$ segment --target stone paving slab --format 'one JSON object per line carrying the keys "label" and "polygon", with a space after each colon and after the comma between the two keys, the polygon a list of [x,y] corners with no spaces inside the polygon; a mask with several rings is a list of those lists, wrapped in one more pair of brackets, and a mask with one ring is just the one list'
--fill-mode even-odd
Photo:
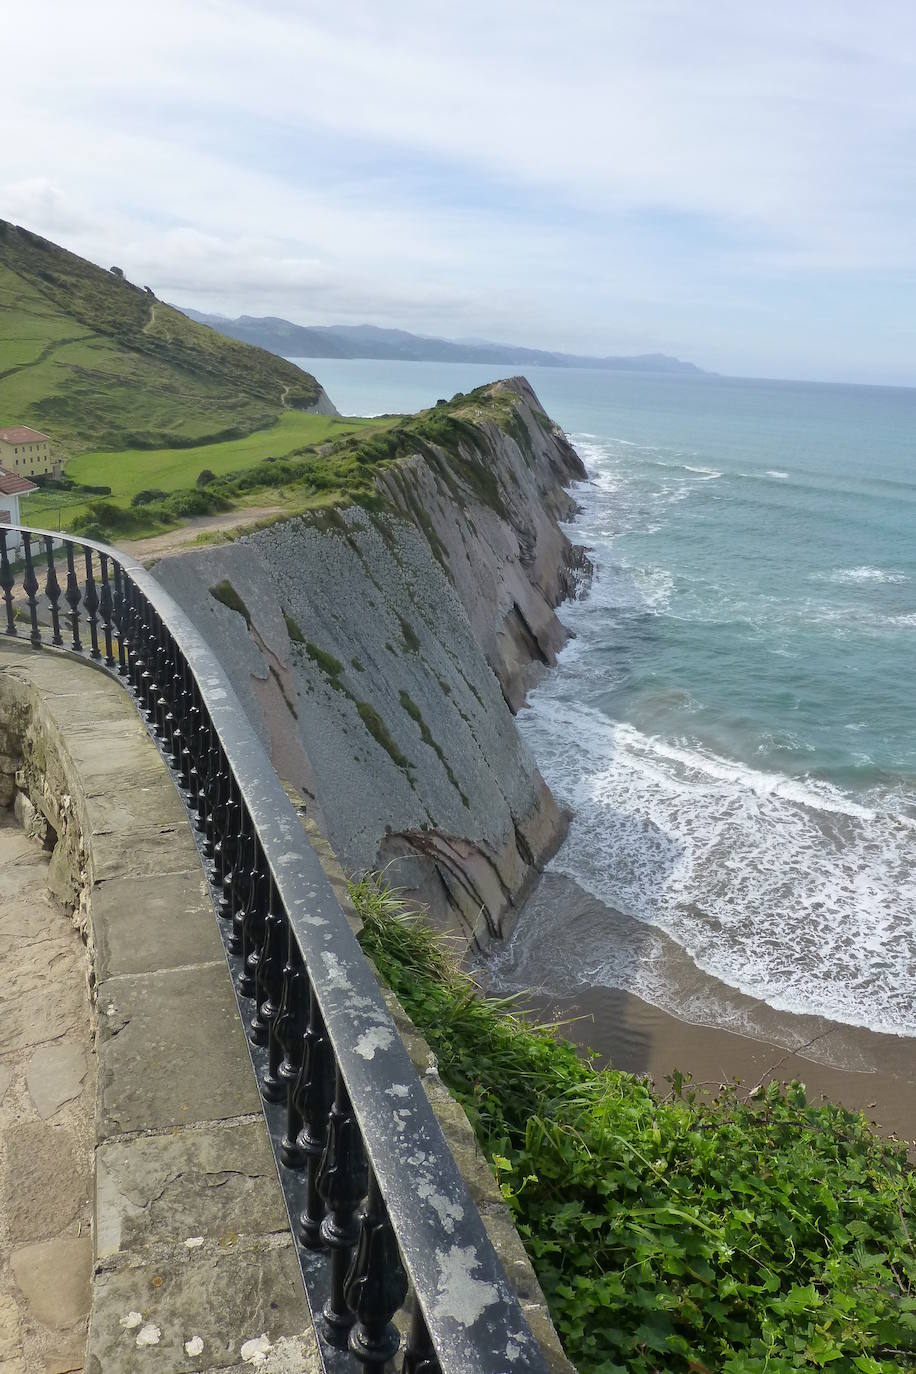
{"label": "stone paving slab", "polygon": [[169,1244],[193,1250],[209,1241],[225,1245],[237,1235],[287,1234],[288,1216],[277,1185],[276,1166],[260,1117],[223,1126],[102,1143],[96,1156],[96,1250],[100,1262],[156,1245]]}
{"label": "stone paving slab", "polygon": [[116,878],[160,876],[165,873],[185,872],[199,862],[198,853],[186,821],[149,829],[131,831],[130,827],[100,831],[95,829],[91,834],[90,862],[93,879],[97,883]]}
{"label": "stone paving slab", "polygon": [[95,967],[98,981],[117,975],[142,973],[206,962],[217,962],[224,958],[223,946],[214,919],[212,907],[199,864],[189,871],[145,878],[118,878],[98,883],[93,894],[93,919],[95,934]]}
{"label": "stone paving slab", "polygon": [[216,1121],[261,1111],[259,1098],[225,961],[210,965],[111,979],[99,985],[98,1102],[97,1132],[100,1140],[124,1132],[165,1129],[190,1123]]}
{"label": "stone paving slab", "polygon": [[93,1312],[88,1374],[188,1374],[192,1371],[215,1371],[237,1366],[249,1373],[254,1367],[262,1374],[270,1366],[245,1359],[248,1344],[273,1346],[294,1337],[298,1364],[291,1366],[296,1374],[318,1374],[321,1369],[309,1320],[304,1316],[301,1280],[291,1238],[285,1237],[281,1243],[241,1251],[230,1246],[216,1254],[193,1252],[130,1271],[98,1274],[96,1281],[97,1296]]}

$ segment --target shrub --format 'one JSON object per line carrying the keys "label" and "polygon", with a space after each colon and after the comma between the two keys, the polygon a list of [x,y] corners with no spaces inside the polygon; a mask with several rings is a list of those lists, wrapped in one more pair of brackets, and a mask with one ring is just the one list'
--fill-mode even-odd
{"label": "shrub", "polygon": [[532,1260],[568,1354],[583,1374],[778,1374],[825,1368],[857,1374],[895,1374],[916,1369],[916,1176],[900,1143],[875,1137],[864,1118],[834,1104],[809,1104],[802,1084],[772,1084],[749,1097],[734,1086],[704,1099],[676,1072],[664,1098],[648,1082],[581,1057],[553,1032],[535,1029],[503,1002],[484,1000],[430,931],[405,915],[394,897],[370,879],[351,889],[364,924],[360,939],[437,1055],[440,1074],[467,1112]]}
{"label": "shrub", "polygon": [[159,489],[143,489],[135,494],[131,501],[131,507],[139,507],[162,501],[166,499],[168,494],[164,491]]}
{"label": "shrub", "polygon": [[222,494],[204,489],[180,491],[168,496],[162,507],[170,514],[180,518],[189,518],[226,510],[230,508],[230,503]]}
{"label": "shrub", "polygon": [[205,468],[198,475],[196,481],[198,487],[203,487],[208,485],[216,480],[216,475],[212,470]]}

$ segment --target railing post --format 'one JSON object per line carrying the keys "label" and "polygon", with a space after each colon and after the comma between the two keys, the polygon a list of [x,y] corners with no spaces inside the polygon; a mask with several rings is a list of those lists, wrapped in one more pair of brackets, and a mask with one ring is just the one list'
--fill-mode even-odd
{"label": "railing post", "polygon": [[66,590],[64,594],[70,609],[67,617],[70,625],[71,647],[76,652],[82,652],[82,645],[80,637],[79,628],[81,594],[75,570],[74,559],[74,544],[67,540],[66,547],[67,569],[67,579]]}
{"label": "railing post", "polygon": [[23,588],[26,594],[29,610],[31,630],[30,639],[32,647],[37,649],[41,647],[41,636],[38,623],[37,593],[39,589],[39,583],[34,570],[31,547],[31,534],[24,530],[22,534],[25,569],[23,580]]}
{"label": "railing post", "polygon": [[98,637],[98,617],[99,599],[93,569],[93,551],[89,546],[84,546],[85,570],[85,586],[83,603],[87,614],[90,636],[90,658],[97,661],[101,658]]}
{"label": "railing post", "polygon": [[127,618],[127,609],[125,600],[124,579],[122,568],[117,560],[113,560],[114,582],[113,609],[117,640],[117,670],[120,676],[126,676],[128,672]]}
{"label": "railing post", "polygon": [[359,1239],[345,1283],[346,1302],[358,1319],[349,1336],[349,1349],[366,1370],[381,1374],[400,1346],[400,1334],[391,1319],[404,1303],[408,1290],[408,1281],[396,1240],[375,1175],[370,1171],[368,1202],[360,1223]]}
{"label": "railing post", "polygon": [[52,645],[62,647],[64,642],[60,630],[60,611],[59,606],[61,591],[57,576],[53,548],[53,537],[45,536],[47,572],[45,591],[45,595],[48,600],[52,624]]}
{"label": "railing post", "polygon": [[415,1296],[410,1330],[402,1368],[402,1374],[441,1374],[441,1369],[420,1305]]}
{"label": "railing post", "polygon": [[289,1168],[300,1169],[305,1161],[304,1153],[298,1143],[298,1137],[302,1124],[295,1089],[302,1063],[307,1010],[306,1001],[308,991],[303,961],[294,934],[290,929],[290,950],[288,963],[284,971],[284,990],[277,1022],[278,1034],[284,1053],[276,1074],[285,1089],[287,1098],[286,1127],[280,1146],[280,1161]]}
{"label": "railing post", "polygon": [[0,526],[0,589],[2,589],[7,621],[5,635],[13,637],[17,636],[12,599],[12,590],[15,585],[15,581],[9,560],[7,544],[7,530]]}
{"label": "railing post", "polygon": [[338,1067],[336,1078],[336,1091],[328,1122],[328,1137],[319,1167],[318,1188],[328,1210],[320,1228],[320,1234],[331,1251],[331,1292],[321,1312],[329,1343],[346,1349],[349,1332],[357,1318],[346,1300],[346,1281],[354,1249],[360,1233],[357,1209],[368,1190],[368,1167],[358,1125],[341,1072]]}
{"label": "railing post", "polygon": [[253,1044],[264,1045],[268,1043],[272,1024],[278,1012],[282,986],[282,953],[285,924],[273,879],[268,877],[268,896],[264,935],[258,959],[255,994],[256,1007],[249,1026],[249,1038]]}
{"label": "railing post", "polygon": [[333,1056],[315,993],[310,989],[309,1021],[304,1040],[302,1066],[295,1090],[297,1105],[302,1122],[297,1141],[307,1160],[306,1203],[296,1222],[296,1234],[301,1243],[309,1248],[316,1249],[322,1246],[321,1226],[325,1213],[325,1206],[318,1187],[319,1167],[327,1141],[329,1115],[335,1093],[335,1074]]}

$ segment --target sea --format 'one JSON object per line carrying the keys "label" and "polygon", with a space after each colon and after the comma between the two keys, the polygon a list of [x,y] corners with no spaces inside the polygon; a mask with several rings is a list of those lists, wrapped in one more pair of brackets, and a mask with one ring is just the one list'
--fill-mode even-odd
{"label": "sea", "polygon": [[[540,963],[547,991],[566,992],[576,984],[624,988],[676,1014],[692,1016],[683,976],[666,976],[662,947],[674,945],[699,972],[782,1011],[813,1013],[856,1027],[916,1036],[916,390],[714,377],[532,368],[525,371],[546,410],[566,431],[586,464],[589,479],[573,488],[580,511],[566,532],[589,549],[597,571],[587,594],[558,611],[573,635],[556,668],[544,676],[517,722],[554,794],[575,813],[567,840],[551,866],[639,930],[638,955],[622,957],[619,939],[566,942]],[[315,370],[341,412],[366,414],[417,409],[498,376],[501,370],[479,365],[299,360]],[[523,915],[503,955],[507,989],[526,945],[544,938],[543,915],[529,928]]]}

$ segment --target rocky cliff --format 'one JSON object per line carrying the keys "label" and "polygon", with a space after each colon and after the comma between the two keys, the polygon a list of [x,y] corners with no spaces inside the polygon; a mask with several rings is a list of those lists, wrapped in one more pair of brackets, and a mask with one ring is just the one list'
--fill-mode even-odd
{"label": "rocky cliff", "polygon": [[[436,919],[480,944],[508,933],[519,905],[565,833],[566,818],[554,801],[511,720],[540,669],[552,662],[567,636],[554,611],[588,573],[587,558],[558,528],[576,509],[567,487],[586,472],[565,436],[546,416],[527,382],[514,378],[428,413],[437,419],[376,473],[376,503],[282,522],[230,543],[165,559],[155,574],[187,610],[230,670],[247,712],[270,748],[277,770],[302,796],[347,869],[356,872],[390,865],[388,880],[427,904]],[[442,428],[445,409],[454,423]]]}

